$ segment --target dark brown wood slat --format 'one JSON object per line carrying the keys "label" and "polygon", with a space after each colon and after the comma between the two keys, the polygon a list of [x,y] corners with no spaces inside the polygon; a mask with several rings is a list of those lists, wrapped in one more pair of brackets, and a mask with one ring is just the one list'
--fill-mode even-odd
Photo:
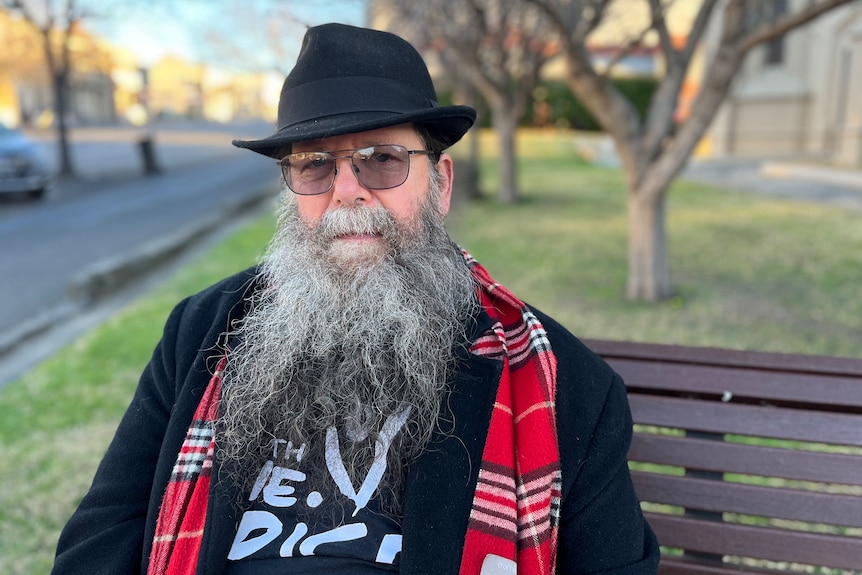
{"label": "dark brown wood slat", "polygon": [[638,497],[643,501],[673,505],[706,511],[726,512],[848,527],[862,527],[862,497],[734,483],[691,477],[684,477],[642,472],[632,472],[632,477]]}
{"label": "dark brown wood slat", "polygon": [[723,555],[730,555],[780,561],[785,561],[844,569],[858,569],[862,564],[862,538],[801,532],[725,523],[705,521],[679,516],[664,515],[650,512],[645,514],[661,545]]}
{"label": "dark brown wood slat", "polygon": [[627,359],[613,359],[609,361],[612,368],[620,374],[627,386],[683,393],[702,393],[722,395],[727,392],[738,398],[759,399],[769,401],[798,402],[815,405],[840,406],[858,408],[862,405],[862,382],[853,377],[805,373],[783,372],[699,365],[657,363],[648,361]]}
{"label": "dark brown wood slat", "polygon": [[679,466],[708,471],[740,473],[809,481],[862,486],[862,457],[858,456],[747,445],[682,437],[635,433],[628,456],[628,460]]}
{"label": "dark brown wood slat", "polygon": [[803,410],[742,405],[712,401],[647,396],[639,394],[628,394],[634,420],[637,423],[717,433],[726,433],[851,446],[862,446],[862,415],[811,412]]}
{"label": "dark brown wood slat", "polygon": [[862,374],[862,359],[854,358],[748,351],[717,348],[629,342],[592,339],[584,339],[585,344],[596,353],[608,359],[619,358],[645,359],[653,361],[745,367],[783,371],[794,371],[843,375],[860,378]]}
{"label": "dark brown wood slat", "polygon": [[764,575],[775,575],[783,572],[771,570],[766,570],[729,564],[721,566],[715,565],[715,566],[689,561],[673,556],[663,556],[658,571],[658,575],[739,575],[743,574]]}

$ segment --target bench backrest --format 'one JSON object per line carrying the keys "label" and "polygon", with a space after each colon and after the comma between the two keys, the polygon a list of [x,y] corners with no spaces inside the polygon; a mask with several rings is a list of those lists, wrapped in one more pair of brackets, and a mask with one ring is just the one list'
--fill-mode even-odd
{"label": "bench backrest", "polygon": [[586,344],[599,354],[625,379],[636,428],[629,456],[635,488],[663,549],[661,573],[678,575],[799,572],[806,565],[862,572],[862,360],[738,351],[718,349],[588,340]]}

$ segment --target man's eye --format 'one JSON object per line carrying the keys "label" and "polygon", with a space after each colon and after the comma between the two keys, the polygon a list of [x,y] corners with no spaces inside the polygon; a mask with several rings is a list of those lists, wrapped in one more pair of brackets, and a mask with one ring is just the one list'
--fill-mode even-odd
{"label": "man's eye", "polygon": [[380,163],[384,163],[389,161],[393,159],[392,155],[389,153],[376,153],[372,155],[372,159],[376,162]]}
{"label": "man's eye", "polygon": [[312,170],[318,170],[326,167],[329,161],[328,156],[320,154],[311,154],[297,155],[291,163],[295,169],[298,169],[302,171]]}

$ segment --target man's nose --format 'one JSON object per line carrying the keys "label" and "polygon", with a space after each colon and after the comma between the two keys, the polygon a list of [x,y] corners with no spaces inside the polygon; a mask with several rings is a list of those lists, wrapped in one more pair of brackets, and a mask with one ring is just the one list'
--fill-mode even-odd
{"label": "man's nose", "polygon": [[[360,184],[358,173],[359,169],[353,163],[351,157],[336,159],[335,173],[333,185],[333,201],[338,204],[343,205],[351,205],[363,203],[367,203],[371,198],[371,192]],[[339,161],[341,167],[339,170]]]}

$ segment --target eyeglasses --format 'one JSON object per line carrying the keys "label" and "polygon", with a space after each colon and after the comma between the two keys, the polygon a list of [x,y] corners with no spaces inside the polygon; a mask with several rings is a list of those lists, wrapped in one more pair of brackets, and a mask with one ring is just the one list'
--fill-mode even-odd
{"label": "eyeglasses", "polygon": [[339,150],[328,152],[319,151],[291,153],[282,158],[279,162],[285,182],[294,193],[300,195],[318,195],[328,192],[332,187],[338,172],[337,159],[350,158],[353,172],[361,185],[370,190],[383,190],[398,187],[406,181],[409,174],[410,156],[416,154],[434,154],[427,150],[409,150],[400,145],[387,144],[370,146],[351,150]]}

